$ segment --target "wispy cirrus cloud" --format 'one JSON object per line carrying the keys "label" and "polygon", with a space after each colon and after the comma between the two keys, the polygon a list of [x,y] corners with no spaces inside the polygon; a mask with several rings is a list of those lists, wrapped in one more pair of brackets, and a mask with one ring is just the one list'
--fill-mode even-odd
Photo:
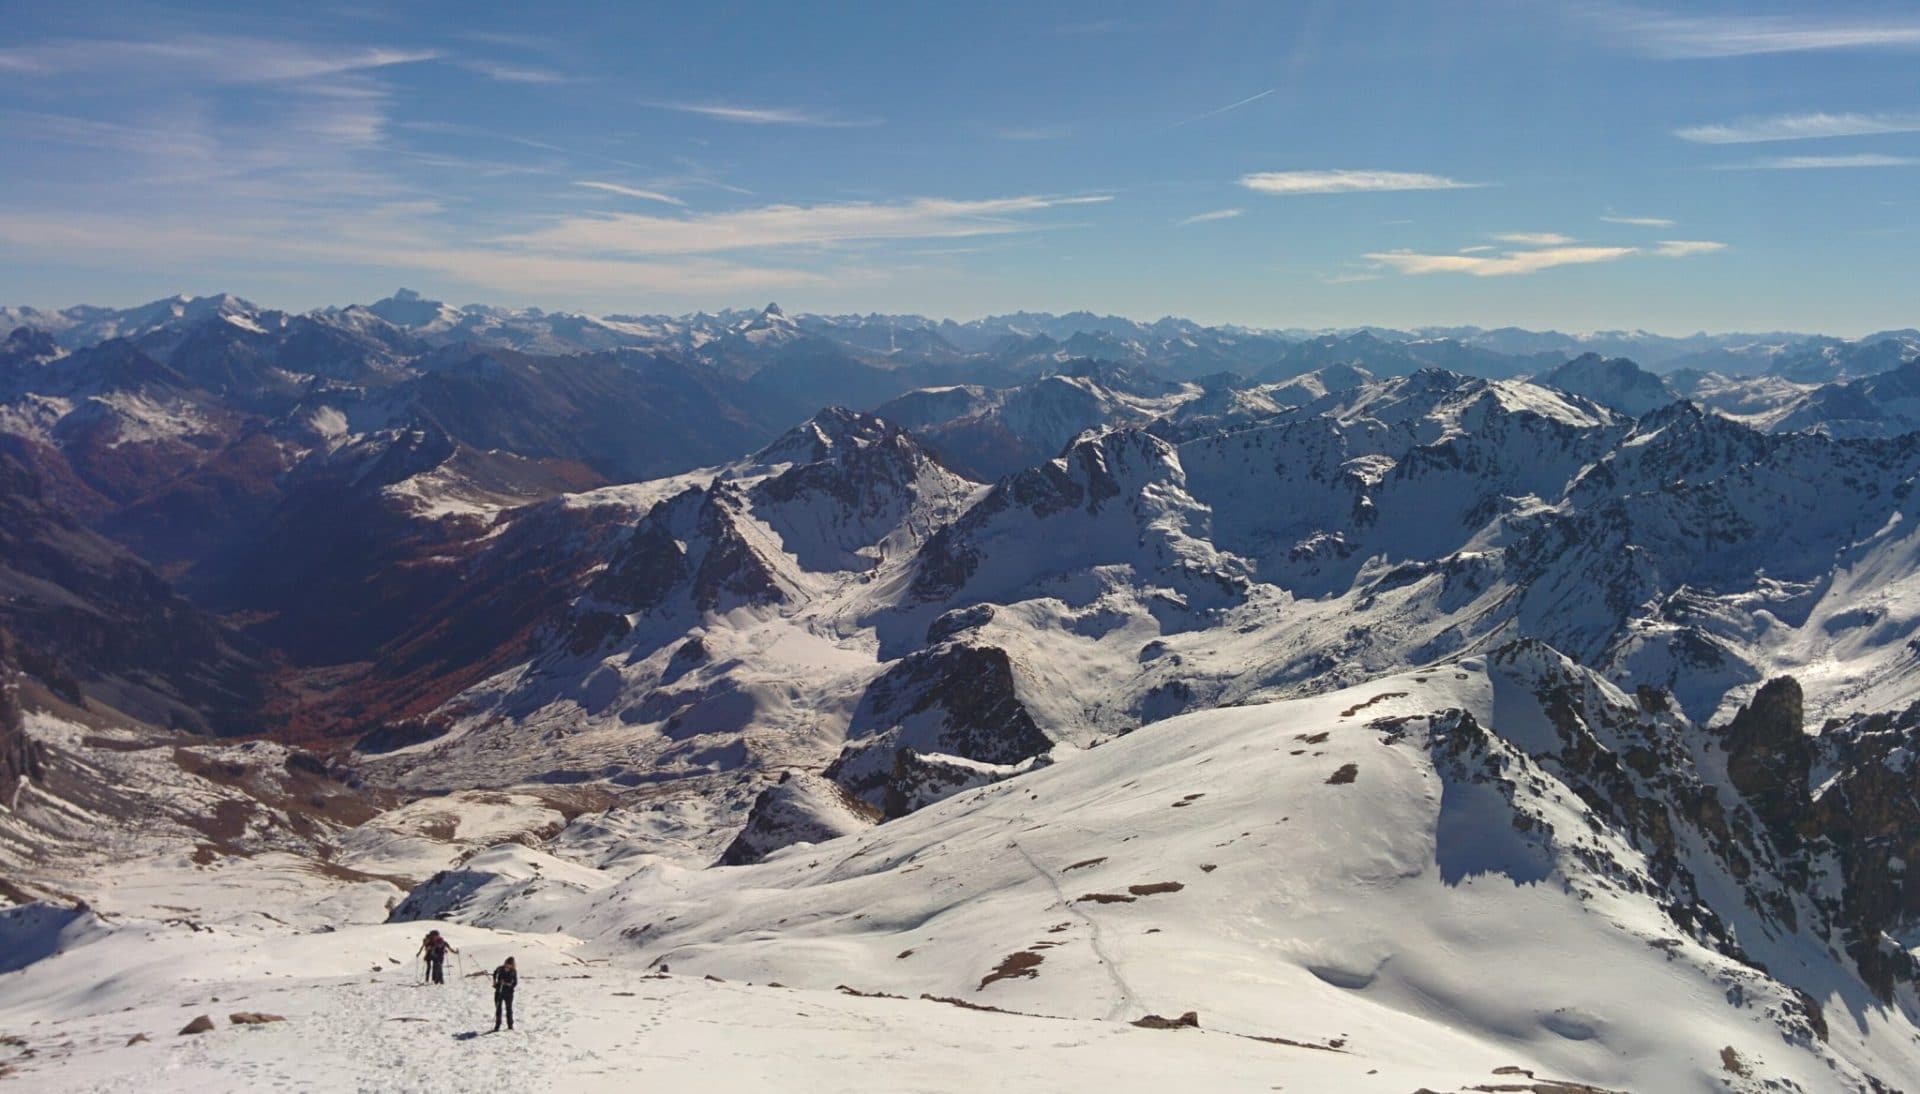
{"label": "wispy cirrus cloud", "polygon": [[218,261],[256,270],[306,266],[318,262],[426,273],[491,291],[517,292],[542,291],[575,295],[640,293],[728,295],[878,279],[880,273],[855,267],[821,270],[699,257],[661,261],[632,261],[480,246],[454,239],[416,217],[371,215],[330,222],[325,232],[297,232],[278,219],[181,218],[146,215],[17,215],[0,209],[0,245],[20,253],[56,255],[66,262],[95,263],[110,268],[129,262]]}
{"label": "wispy cirrus cloud", "polygon": [[499,239],[501,244],[560,253],[614,255],[691,255],[797,247],[828,247],[856,241],[960,238],[1037,230],[1040,226],[1023,216],[1051,209],[1111,201],[1111,195],[1029,196],[969,201],[926,197],[890,203],[866,202],[811,205],[773,205],[754,209],[673,217],[632,214],[608,214],[570,218],[552,226]]}
{"label": "wispy cirrus cloud", "polygon": [[1819,13],[1786,15],[1681,15],[1631,6],[1596,5],[1585,8],[1583,13],[1634,50],[1659,59],[1706,59],[1795,52],[1859,49],[1920,49],[1920,15],[1904,12],[1867,16]]}
{"label": "wispy cirrus cloud", "polygon": [[1311,194],[1466,189],[1480,187],[1487,184],[1461,181],[1434,174],[1375,170],[1297,170],[1289,171],[1249,173],[1238,179],[1242,187],[1257,192],[1284,196]]}
{"label": "wispy cirrus cloud", "polygon": [[1231,219],[1243,215],[1244,210],[1240,208],[1225,208],[1196,214],[1176,221],[1176,226],[1185,226]]}
{"label": "wispy cirrus cloud", "polygon": [[219,84],[261,84],[294,83],[437,60],[443,55],[438,50],[379,47],[319,46],[253,37],[199,34],[147,40],[113,39],[65,39],[0,49],[0,73],[43,76],[110,71],[120,78],[146,76],[185,76],[196,82]]}
{"label": "wispy cirrus cloud", "polygon": [[1902,167],[1920,165],[1920,158],[1873,153],[1837,155],[1812,155],[1773,157],[1739,163],[1720,165],[1720,169],[1735,170],[1804,170]]}
{"label": "wispy cirrus cloud", "polygon": [[1920,132],[1920,113],[1833,113],[1815,112],[1743,119],[1732,122],[1691,126],[1674,130],[1674,135],[1690,142],[1713,144],[1737,144]]}
{"label": "wispy cirrus cloud", "polygon": [[499,82],[527,84],[557,84],[567,82],[567,77],[552,70],[530,66],[516,65],[481,59],[464,59],[454,63],[460,67]]}
{"label": "wispy cirrus cloud", "polygon": [[576,180],[574,186],[597,190],[637,199],[685,207],[686,202],[669,194],[658,191],[595,180]]}
{"label": "wispy cirrus cloud", "polygon": [[[1470,247],[1451,254],[1422,253],[1406,249],[1369,253],[1362,256],[1379,267],[1407,275],[1460,274],[1478,277],[1525,276],[1560,267],[1608,263],[1637,256],[1683,259],[1725,250],[1728,245],[1715,241],[1693,240],[1665,240],[1648,249],[1632,246],[1555,244],[1490,253],[1497,249],[1480,246]],[[1563,240],[1567,237],[1541,233],[1534,238]]]}
{"label": "wispy cirrus cloud", "polygon": [[1403,250],[1367,253],[1364,257],[1402,274],[1421,275],[1440,273],[1459,273],[1482,277],[1526,275],[1561,266],[1615,261],[1637,253],[1636,247],[1557,247],[1523,251],[1512,251],[1497,255],[1426,254]]}
{"label": "wispy cirrus cloud", "polygon": [[1598,218],[1603,222],[1640,227],[1662,228],[1673,227],[1677,221],[1668,218],[1640,216],[1603,215]]}
{"label": "wispy cirrus cloud", "polygon": [[1560,233],[1543,232],[1537,233],[1515,232],[1495,234],[1491,237],[1502,242],[1531,246],[1549,247],[1566,245],[1575,242],[1574,238]]}
{"label": "wispy cirrus cloud", "polygon": [[1662,240],[1657,243],[1652,253],[1664,257],[1688,257],[1718,252],[1727,249],[1727,244],[1722,242],[1695,240]]}
{"label": "wispy cirrus cloud", "polygon": [[849,128],[879,125],[879,119],[847,119],[800,108],[744,106],[731,104],[670,101],[646,101],[641,104],[648,108],[691,114],[737,124],[772,125],[829,128]]}

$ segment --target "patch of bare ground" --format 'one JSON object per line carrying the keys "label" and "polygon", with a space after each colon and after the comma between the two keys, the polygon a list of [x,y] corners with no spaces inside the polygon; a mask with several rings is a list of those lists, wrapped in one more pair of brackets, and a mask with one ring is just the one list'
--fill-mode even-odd
{"label": "patch of bare ground", "polygon": [[116,752],[129,752],[146,751],[162,747],[168,742],[161,741],[133,739],[92,735],[82,737],[80,744],[85,748]]}
{"label": "patch of bare ground", "polygon": [[1344,1052],[1345,1038],[1337,1038],[1324,1042],[1305,1042],[1283,1037],[1248,1034],[1240,1034],[1246,1039],[1297,1048],[1334,1052]]}
{"label": "patch of bare ground", "polygon": [[604,812],[618,803],[618,796],[602,786],[590,784],[528,787],[520,791],[540,799],[543,804],[560,813],[569,822],[581,815]]}
{"label": "patch of bare ground", "polygon": [[1197,800],[1204,797],[1204,793],[1193,793],[1185,796],[1180,800],[1172,803],[1172,807],[1177,808],[1185,807]]}
{"label": "patch of bare ground", "polygon": [[1330,737],[1330,731],[1322,731],[1317,733],[1296,735],[1295,740],[1307,744],[1318,744],[1325,743]]}
{"label": "patch of bare ground", "polygon": [[1348,763],[1343,765],[1325,780],[1328,785],[1341,785],[1350,784],[1356,781],[1359,767],[1354,763]]}
{"label": "patch of bare ground", "polygon": [[1136,896],[1147,896],[1181,891],[1185,884],[1175,881],[1136,884],[1128,886],[1128,892]]}
{"label": "patch of bare ground", "polygon": [[[1492,1094],[1625,1094],[1625,1092],[1574,1082],[1539,1078],[1531,1070],[1516,1066],[1506,1066],[1493,1069],[1494,1076],[1523,1078],[1525,1082],[1478,1084],[1464,1089]],[[1427,1090],[1424,1094],[1437,1094]]]}
{"label": "patch of bare ground", "polygon": [[1719,1051],[1724,1070],[1740,1077],[1750,1077],[1752,1073],[1751,1069],[1743,1060],[1733,1047],[1728,1046]]}
{"label": "patch of bare ground", "polygon": [[404,891],[412,888],[419,882],[415,879],[396,875],[372,874],[341,865],[325,859],[314,859],[307,862],[304,868],[316,875],[347,883],[388,883]]}
{"label": "patch of bare ground", "polygon": [[443,813],[432,813],[419,818],[415,823],[416,830],[423,836],[434,841],[446,843],[455,841],[459,820],[456,815]]}
{"label": "patch of bare ground", "polygon": [[1104,893],[1091,893],[1080,896],[1076,903],[1082,902],[1103,904],[1116,903],[1130,903],[1136,901],[1136,897],[1122,894]]}
{"label": "patch of bare ground", "polygon": [[1028,950],[1022,950],[1009,955],[1001,961],[997,967],[983,978],[977,990],[983,989],[990,984],[999,980],[1017,978],[1037,978],[1038,970],[1044,959],[1041,954]]}
{"label": "patch of bare ground", "polygon": [[1069,872],[1075,870],[1097,866],[1107,861],[1106,857],[1102,856],[1081,861],[1062,868],[1062,873]]}
{"label": "patch of bare ground", "polygon": [[1368,698],[1341,712],[1340,718],[1351,718],[1360,711],[1383,701],[1399,698],[1405,698],[1410,693],[1402,692],[1383,692]]}
{"label": "patch of bare ground", "polygon": [[923,993],[919,998],[924,1001],[936,1002],[969,1010],[1009,1015],[1056,1020],[1060,1020],[1059,1016],[1039,1014],[1014,1010],[978,1003],[955,997],[939,996]]}
{"label": "patch of bare ground", "polygon": [[1167,1018],[1159,1015],[1149,1014],[1135,1020],[1131,1024],[1139,1028],[1159,1029],[1199,1028],[1198,1012],[1188,1011],[1175,1018]]}
{"label": "patch of bare ground", "polygon": [[256,803],[242,799],[223,799],[215,804],[212,816],[183,818],[189,826],[200,832],[218,848],[231,844],[245,834],[249,822],[256,812]]}
{"label": "patch of bare ground", "polygon": [[848,985],[843,984],[837,986],[836,991],[846,995],[865,998],[903,999],[907,997],[890,993],[875,991],[865,991],[854,988]]}

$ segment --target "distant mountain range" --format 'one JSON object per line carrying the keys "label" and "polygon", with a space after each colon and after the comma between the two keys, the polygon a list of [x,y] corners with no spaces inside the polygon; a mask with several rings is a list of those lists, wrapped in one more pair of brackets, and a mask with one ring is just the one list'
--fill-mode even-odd
{"label": "distant mountain range", "polygon": [[1640,331],[1559,332],[1477,327],[1283,329],[1207,326],[1171,316],[1149,323],[1111,316],[1019,312],[963,322],[912,315],[787,315],[777,307],[672,316],[632,314],[602,316],[483,305],[454,307],[404,289],[373,304],[326,308],[300,315],[263,310],[234,295],[169,298],[125,310],[83,305],[53,311],[0,306],[0,333],[17,327],[44,333],[69,350],[113,338],[134,339],[216,318],[260,333],[305,329],[299,321],[350,331],[401,348],[411,341],[435,347],[463,343],[549,355],[637,349],[690,353],[718,367],[753,372],[786,347],[816,339],[836,344],[876,365],[951,363],[984,356],[1012,364],[1053,356],[1151,365],[1169,377],[1191,378],[1226,369],[1260,375],[1291,375],[1336,363],[1357,363],[1385,376],[1431,365],[1491,377],[1527,374],[1585,354],[1627,358],[1656,371],[1691,369],[1737,375],[1772,374],[1807,383],[1867,375],[1914,356],[1920,329],[1888,330],[1852,340],[1786,332],[1705,334],[1671,337]]}
{"label": "distant mountain range", "polygon": [[[777,307],[685,316],[590,316],[477,306],[455,308],[404,290],[378,302],[297,315],[258,308],[237,296],[177,297],[133,308],[0,309],[0,323],[15,324],[0,345],[0,450],[25,529],[61,520],[101,540],[76,558],[118,549],[152,571],[162,602],[177,591],[208,618],[204,639],[236,654],[218,700],[200,703],[211,724],[240,725],[252,708],[296,737],[354,735],[424,714],[511,658],[503,637],[559,623],[542,608],[473,624],[455,653],[419,623],[434,611],[464,618],[460,597],[477,567],[520,595],[551,599],[594,570],[606,513],[637,520],[670,494],[695,488],[828,405],[874,415],[959,480],[1062,489],[1031,477],[1086,438],[1132,429],[1178,446],[1318,415],[1354,392],[1499,381],[1498,391],[1557,391],[1629,419],[1686,401],[1764,432],[1816,432],[1839,438],[1897,437],[1919,427],[1920,333],[1902,330],[1855,342],[1788,335],[1667,338],[1637,333],[1574,336],[1506,330],[1280,332],[1075,314],[1018,313],[963,323],[910,316],[790,316]],[[128,691],[124,665],[98,646],[64,642],[72,669],[160,711],[152,696],[198,694],[205,678]],[[1592,347],[1726,366],[1652,371]],[[1288,547],[1315,556],[1355,549],[1344,534]],[[333,665],[379,663],[343,691]],[[880,548],[835,540],[802,560]],[[713,528],[732,503],[715,498],[694,525]],[[748,586],[788,588],[771,563]],[[310,700],[285,707],[274,696],[289,683]],[[24,634],[47,633],[40,615],[15,620]],[[720,557],[750,560],[749,536]],[[302,692],[311,673],[327,681],[317,693]],[[553,504],[565,496],[595,499],[583,507]],[[568,536],[565,553],[540,540]]]}

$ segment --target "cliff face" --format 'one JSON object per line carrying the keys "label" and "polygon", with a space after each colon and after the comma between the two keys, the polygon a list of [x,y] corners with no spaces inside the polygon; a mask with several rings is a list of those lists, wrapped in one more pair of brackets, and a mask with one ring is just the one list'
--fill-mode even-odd
{"label": "cliff face", "polygon": [[18,699],[18,672],[10,635],[0,629],[0,803],[9,802],[23,779],[37,780],[42,777],[45,759],[40,746],[26,735]]}

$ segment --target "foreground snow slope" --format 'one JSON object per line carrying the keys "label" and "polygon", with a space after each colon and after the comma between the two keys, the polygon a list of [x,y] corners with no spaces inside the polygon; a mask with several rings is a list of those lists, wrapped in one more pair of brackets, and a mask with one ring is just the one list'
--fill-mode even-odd
{"label": "foreground snow slope", "polygon": [[[127,922],[113,929],[83,923],[70,950],[29,971],[0,975],[0,1027],[22,1042],[0,1045],[0,1070],[42,1092],[307,1090],[312,1091],[628,1090],[957,1091],[978,1089],[1155,1091],[1199,1079],[1210,1091],[1333,1090],[1404,1092],[1423,1085],[1451,1089],[1493,1077],[1443,1060],[1402,1062],[1258,1041],[1209,1030],[1150,1030],[1123,1024],[978,1012],[937,1003],[728,983],[582,961],[571,942],[453,926],[447,934],[461,952],[449,973],[488,969],[512,953],[521,969],[517,1031],[492,1035],[489,999],[478,977],[423,987],[410,960],[420,932],[410,924],[266,941]],[[286,1020],[259,1026],[230,1025],[229,1013],[263,1010]],[[182,1037],[175,1032],[201,1013],[216,1021],[211,1033]]]}
{"label": "foreground snow slope", "polygon": [[[1748,754],[1690,741],[1684,720],[1658,703],[1643,705],[1539,644],[1522,644],[1317,697],[1179,716],[836,840],[784,847],[757,865],[696,870],[653,856],[610,853],[612,833],[474,853],[415,889],[393,919],[446,918],[461,956],[445,989],[413,987],[419,923],[332,925],[207,922],[33,907],[0,915],[0,1064],[50,1090],[460,1090],[482,1082],[532,1089],[624,1089],[650,1078],[670,1089],[976,1090],[985,1076],[1012,1089],[1434,1090],[1661,1091],[1876,1091],[1903,1088],[1920,1069],[1911,983],[1876,997],[1839,950],[1849,944],[1820,900],[1829,867],[1778,851],[1745,801],[1676,813],[1698,777]],[[481,1037],[488,1002],[476,976],[512,952],[526,969],[518,1034]],[[526,805],[506,795],[456,816],[455,833],[517,830]],[[393,812],[391,830],[438,830],[419,803]],[[1200,1030],[1137,1029],[1133,1022],[1189,1012]],[[228,1028],[226,1015],[250,1010],[286,1016],[262,1028]],[[1615,802],[1594,801],[1595,771],[1626,780]],[[1715,831],[1738,841],[1738,878],[1711,845]],[[219,1026],[198,1038],[172,1032],[202,1013]]]}
{"label": "foreground snow slope", "polygon": [[[1034,1014],[1118,1022],[1196,1010],[1205,1028],[1321,1046],[1403,1063],[1441,1061],[1479,1073],[1511,1064],[1604,1086],[1640,1090],[1857,1090],[1920,1073],[1910,989],[1882,1005],[1829,956],[1773,922],[1741,912],[1738,885],[1693,858],[1699,887],[1735,894],[1720,910],[1732,936],[1792,987],[1708,947],[1661,908],[1664,870],[1527,754],[1544,752],[1555,729],[1518,674],[1538,670],[1523,658],[1493,671],[1480,657],[1319,697],[1173,718],[1013,780],[968,792],[860,835],[782,850],[758,866],[697,870],[654,864],[603,890],[528,881],[454,914],[479,925],[577,934],[614,962],[810,988],[943,996]],[[1759,869],[1745,883],[1760,893],[1768,882]]]}

